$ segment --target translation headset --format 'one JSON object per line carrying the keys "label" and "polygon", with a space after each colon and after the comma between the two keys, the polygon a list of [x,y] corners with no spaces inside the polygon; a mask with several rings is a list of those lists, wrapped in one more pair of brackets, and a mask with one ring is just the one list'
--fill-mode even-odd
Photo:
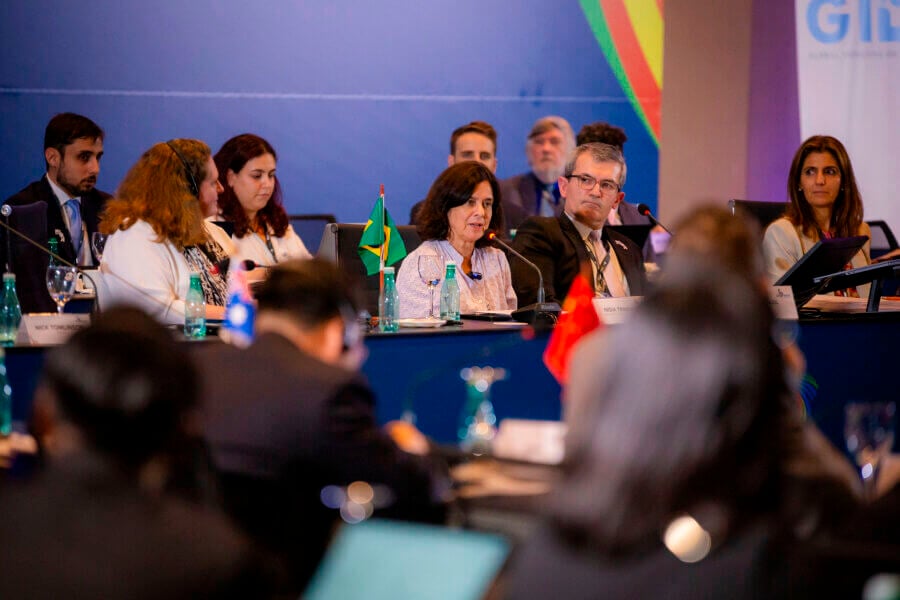
{"label": "translation headset", "polygon": [[188,162],[172,143],[175,140],[170,140],[165,142],[180,160],[184,167],[187,181],[190,190],[193,195],[199,198],[199,187],[193,174]]}

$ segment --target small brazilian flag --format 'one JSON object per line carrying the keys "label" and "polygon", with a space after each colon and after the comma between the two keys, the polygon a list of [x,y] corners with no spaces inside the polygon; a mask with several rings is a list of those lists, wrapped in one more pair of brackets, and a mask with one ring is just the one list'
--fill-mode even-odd
{"label": "small brazilian flag", "polygon": [[[367,270],[367,275],[372,275],[378,273],[383,265],[389,266],[404,258],[408,254],[396,225],[393,220],[384,208],[384,196],[382,191],[374,206],[360,240],[358,248],[358,252]],[[385,247],[383,264],[381,260],[382,247]]]}

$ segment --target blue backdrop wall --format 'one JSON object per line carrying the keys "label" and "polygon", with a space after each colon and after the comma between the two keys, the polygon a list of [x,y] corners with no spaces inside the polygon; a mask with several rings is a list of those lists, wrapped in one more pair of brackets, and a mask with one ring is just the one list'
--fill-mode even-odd
{"label": "blue backdrop wall", "polygon": [[445,164],[452,129],[475,118],[491,122],[498,131],[498,176],[507,177],[527,170],[523,143],[533,120],[548,114],[562,115],[577,129],[583,124],[601,119],[624,127],[629,137],[625,150],[629,165],[626,199],[657,207],[658,150],[615,80],[577,0],[550,3],[542,0],[463,0],[453,3],[405,0],[319,2],[219,0],[159,0],[137,3],[114,0],[6,0],[0,30],[0,130],[5,150],[0,166],[0,197],[7,197],[43,173],[42,136],[47,120],[56,112],[73,111],[92,117],[107,133],[99,187],[112,192],[130,165],[152,144],[173,137],[199,137],[215,150],[232,135],[252,131],[269,139],[279,153],[278,171],[289,212],[332,212],[342,221],[357,222],[366,220],[380,184],[385,183],[387,205],[397,221],[405,224],[410,206],[422,197]]}

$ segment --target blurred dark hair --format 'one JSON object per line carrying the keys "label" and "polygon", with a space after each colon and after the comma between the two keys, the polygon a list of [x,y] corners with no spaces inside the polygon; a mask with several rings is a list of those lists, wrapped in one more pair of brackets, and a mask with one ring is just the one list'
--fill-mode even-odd
{"label": "blurred dark hair", "polygon": [[616,147],[623,152],[623,147],[628,138],[623,129],[605,122],[596,122],[582,126],[576,137],[576,144],[579,146],[588,143],[605,143]]}
{"label": "blurred dark hair", "polygon": [[769,513],[778,505],[781,490],[779,462],[787,445],[789,392],[780,351],[771,336],[773,318],[766,298],[753,282],[716,264],[700,259],[666,274],[626,323],[583,342],[573,362],[567,399],[572,408],[564,480],[551,502],[554,519],[568,535],[610,554],[635,552],[648,543],[659,543],[659,535],[672,518],[698,507],[716,505],[729,525],[738,529],[745,519]]}
{"label": "blurred dark hair", "polygon": [[255,295],[260,313],[267,311],[276,311],[285,313],[305,327],[315,327],[337,316],[344,318],[355,318],[361,305],[358,298],[358,287],[349,274],[330,261],[319,258],[291,260],[281,263],[271,270],[269,276],[257,289]]}
{"label": "blurred dark hair", "polygon": [[840,170],[841,186],[832,209],[831,226],[835,237],[848,237],[858,235],[863,219],[863,208],[861,195],[858,188],[849,155],[841,142],[832,136],[817,135],[809,138],[803,142],[794,155],[790,169],[787,186],[790,203],[784,215],[808,237],[814,240],[819,239],[818,227],[811,206],[799,188],[803,165],[807,157],[813,153],[828,153],[834,158]]}
{"label": "blurred dark hair", "polygon": [[127,467],[136,468],[182,439],[184,418],[197,402],[199,385],[195,368],[181,346],[175,342],[171,333],[143,312],[135,308],[117,307],[98,315],[90,326],[77,332],[64,344],[47,354],[41,385],[52,393],[63,418],[80,430],[89,444]]}
{"label": "blurred dark hair", "polygon": [[669,265],[669,258],[679,261],[692,262],[698,259],[717,260],[733,272],[740,273],[752,280],[758,281],[766,279],[761,248],[762,232],[757,221],[751,215],[740,213],[733,216],[727,209],[714,205],[706,205],[697,208],[675,224],[673,237],[666,254],[666,270],[678,268],[676,264]]}
{"label": "blurred dark hair", "polygon": [[[218,198],[218,205],[224,218],[234,224],[234,232],[238,239],[248,234],[250,225],[242,205],[226,179],[229,169],[236,174],[242,170],[248,161],[266,154],[271,154],[277,162],[277,154],[268,141],[254,134],[245,133],[234,137],[226,141],[214,157],[223,191]],[[288,216],[283,205],[280,183],[276,176],[272,197],[256,216],[258,224],[264,227],[271,227],[276,237],[283,237],[289,224]]]}
{"label": "blurred dark hair", "polygon": [[[417,231],[422,240],[442,240],[447,239],[449,232],[448,212],[453,208],[465,204],[471,197],[476,187],[483,182],[488,182],[491,188],[493,197],[492,214],[487,230],[496,232],[500,236],[503,232],[503,218],[499,186],[493,173],[484,165],[476,161],[464,161],[449,167],[440,174],[432,185],[417,218]],[[475,243],[476,247],[490,245],[486,233]]]}
{"label": "blurred dark hair", "polygon": [[44,137],[44,149],[53,148],[57,150],[64,156],[64,148],[78,139],[85,138],[92,140],[98,139],[103,140],[104,132],[98,125],[88,118],[74,113],[67,112],[55,115],[47,124]]}
{"label": "blurred dark hair", "polygon": [[496,155],[497,135],[495,130],[489,123],[482,121],[473,121],[465,125],[459,127],[452,132],[450,140],[450,154],[455,155],[456,144],[459,138],[466,133],[477,133],[489,139],[492,143],[494,147],[494,152]]}

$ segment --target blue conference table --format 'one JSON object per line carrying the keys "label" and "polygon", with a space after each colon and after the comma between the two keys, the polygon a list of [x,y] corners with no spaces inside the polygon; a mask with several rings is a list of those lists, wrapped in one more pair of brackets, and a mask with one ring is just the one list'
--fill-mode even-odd
{"label": "blue conference table", "polygon": [[[372,333],[366,339],[370,354],[363,369],[376,393],[378,418],[381,423],[401,417],[405,407],[411,407],[417,416],[417,425],[426,433],[441,442],[452,442],[466,395],[465,383],[458,374],[463,367],[488,366],[507,369],[508,379],[493,384],[492,398],[498,418],[558,419],[561,413],[560,388],[544,366],[541,357],[547,342],[546,335],[533,335],[530,329],[468,320],[464,325],[433,329],[411,329],[392,334]],[[843,447],[843,406],[848,401],[896,400],[899,382],[892,377],[898,355],[894,351],[900,341],[900,314],[883,314],[800,320],[798,343],[807,356],[810,399],[808,403],[809,414],[838,447]],[[41,347],[13,347],[7,349],[7,368],[13,391],[13,419],[26,420],[30,414],[31,398],[46,349]]]}

